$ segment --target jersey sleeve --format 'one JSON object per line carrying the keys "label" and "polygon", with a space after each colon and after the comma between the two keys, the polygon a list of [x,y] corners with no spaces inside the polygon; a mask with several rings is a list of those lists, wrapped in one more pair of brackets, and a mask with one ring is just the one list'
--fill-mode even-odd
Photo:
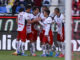
{"label": "jersey sleeve", "polygon": [[48,18],[45,23],[50,24],[52,23],[52,18]]}
{"label": "jersey sleeve", "polygon": [[61,18],[61,22],[66,22],[64,20],[65,18],[63,14],[62,14]]}
{"label": "jersey sleeve", "polygon": [[25,14],[24,17],[26,20],[29,20],[30,18],[29,14]]}
{"label": "jersey sleeve", "polygon": [[39,23],[40,24],[43,26],[44,26],[44,22],[43,24],[40,20]]}
{"label": "jersey sleeve", "polygon": [[56,15],[54,18],[54,22],[58,22],[56,20]]}
{"label": "jersey sleeve", "polygon": [[35,17],[33,16],[35,15],[31,14],[30,15],[31,20]]}

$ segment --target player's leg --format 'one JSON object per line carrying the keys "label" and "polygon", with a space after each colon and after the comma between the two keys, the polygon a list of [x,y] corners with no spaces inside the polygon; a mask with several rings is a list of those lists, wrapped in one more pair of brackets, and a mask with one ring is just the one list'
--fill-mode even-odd
{"label": "player's leg", "polygon": [[21,44],[19,38],[20,40],[21,32],[18,32],[17,40],[16,41],[17,47],[16,51],[19,55],[20,51],[20,46]]}
{"label": "player's leg", "polygon": [[16,41],[16,52],[13,52],[12,55],[19,55],[20,53],[20,44],[21,46],[20,39],[20,34],[21,34],[19,30],[18,33]]}
{"label": "player's leg", "polygon": [[42,42],[44,34],[45,31],[43,29],[40,33],[40,36],[39,34],[41,45],[42,43]]}
{"label": "player's leg", "polygon": [[49,52],[49,56],[53,56],[53,50],[52,52],[53,44],[53,34],[51,30],[49,32],[49,38],[48,36],[49,42],[49,50],[48,48]]}
{"label": "player's leg", "polygon": [[27,56],[25,53],[25,49],[24,51],[25,47],[26,37],[26,25],[23,30],[22,32],[21,30],[21,55],[23,56]]}
{"label": "player's leg", "polygon": [[31,50],[31,55],[34,56],[36,56],[36,52],[35,54],[36,50],[36,46],[35,48],[37,37],[37,31],[35,31],[37,30],[33,31],[32,38],[34,38],[30,40],[31,45],[30,52]]}
{"label": "player's leg", "polygon": [[61,40],[61,53],[59,57],[64,57],[65,51],[65,44],[64,39],[65,41],[64,31],[64,27],[62,27],[63,38]]}
{"label": "player's leg", "polygon": [[48,37],[44,35],[43,37],[42,44],[42,50],[43,52],[41,56],[45,57],[47,52],[46,53],[47,49],[45,48],[47,48],[46,44],[48,40]]}
{"label": "player's leg", "polygon": [[58,52],[56,49],[55,51],[56,53],[54,57],[58,57],[60,53],[59,54],[59,48],[61,48],[61,44],[60,40],[61,42],[60,36],[61,35],[57,33],[57,40],[58,48]]}

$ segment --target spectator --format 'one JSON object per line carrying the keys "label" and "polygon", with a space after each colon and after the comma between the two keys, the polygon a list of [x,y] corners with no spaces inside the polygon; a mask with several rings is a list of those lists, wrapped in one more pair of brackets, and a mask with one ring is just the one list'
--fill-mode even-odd
{"label": "spectator", "polygon": [[7,11],[7,13],[11,13],[12,11],[12,6],[11,5],[7,5],[6,7]]}
{"label": "spectator", "polygon": [[19,4],[21,5],[17,6],[16,11],[16,13],[19,13],[19,9],[22,8],[24,8],[24,12],[25,11],[25,7],[24,4]]}
{"label": "spectator", "polygon": [[29,6],[29,4],[33,6],[33,0],[26,0],[26,2]]}
{"label": "spectator", "polygon": [[19,2],[20,1],[16,0],[14,3],[14,5],[12,7],[12,14],[13,16],[16,12],[16,7],[18,6]]}
{"label": "spectator", "polygon": [[42,5],[42,0],[33,0],[34,6],[41,7]]}
{"label": "spectator", "polygon": [[8,0],[8,5],[14,6],[13,5],[15,1],[16,0]]}
{"label": "spectator", "polygon": [[6,5],[7,13],[11,13],[12,11],[12,7],[15,1],[16,0],[8,0],[8,5]]}
{"label": "spectator", "polygon": [[77,6],[77,1],[75,1],[73,0],[72,3],[72,8],[73,10],[74,6]]}
{"label": "spectator", "polygon": [[25,7],[27,4],[25,0],[19,0],[19,4],[24,4]]}
{"label": "spectator", "polygon": [[2,5],[7,5],[8,4],[8,0],[0,0]]}
{"label": "spectator", "polygon": [[43,0],[43,5],[46,6],[50,6],[50,4],[51,0]]}
{"label": "spectator", "polygon": [[0,13],[7,13],[7,11],[6,6],[0,6]]}
{"label": "spectator", "polygon": [[80,3],[79,1],[78,7],[79,13],[79,17],[80,15]]}
{"label": "spectator", "polygon": [[72,11],[72,16],[79,16],[79,12],[76,6],[75,5]]}

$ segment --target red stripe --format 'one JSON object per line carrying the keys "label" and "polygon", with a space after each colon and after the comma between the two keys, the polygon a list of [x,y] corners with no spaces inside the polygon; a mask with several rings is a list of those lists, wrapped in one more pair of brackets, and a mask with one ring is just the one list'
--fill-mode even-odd
{"label": "red stripe", "polygon": [[72,19],[80,19],[80,17],[72,17]]}
{"label": "red stripe", "polygon": [[0,18],[17,18],[17,16],[0,16]]}

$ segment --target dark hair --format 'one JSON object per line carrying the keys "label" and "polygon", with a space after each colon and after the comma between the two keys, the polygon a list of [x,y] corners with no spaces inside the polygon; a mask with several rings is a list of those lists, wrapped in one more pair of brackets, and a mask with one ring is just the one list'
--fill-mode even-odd
{"label": "dark hair", "polygon": [[19,11],[20,12],[24,11],[24,8],[20,8]]}
{"label": "dark hair", "polygon": [[55,12],[56,11],[60,13],[60,9],[59,8],[55,8]]}
{"label": "dark hair", "polygon": [[38,8],[39,10],[39,8],[35,6],[35,8],[34,6],[32,10],[34,11]]}
{"label": "dark hair", "polygon": [[41,7],[44,7],[48,9],[48,7],[44,5]]}
{"label": "dark hair", "polygon": [[49,15],[50,14],[50,10],[44,10],[44,12],[45,12]]}
{"label": "dark hair", "polygon": [[26,11],[28,9],[31,9],[31,5],[27,5],[26,7]]}

